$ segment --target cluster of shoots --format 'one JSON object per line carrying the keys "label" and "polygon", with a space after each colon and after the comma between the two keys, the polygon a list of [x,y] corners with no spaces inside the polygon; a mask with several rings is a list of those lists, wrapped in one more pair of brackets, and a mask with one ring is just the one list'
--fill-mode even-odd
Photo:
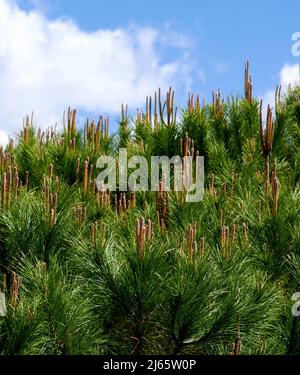
{"label": "cluster of shoots", "polygon": [[136,227],[136,243],[138,256],[142,259],[144,259],[145,251],[145,245],[147,241],[149,243],[152,239],[154,235],[154,226],[151,220],[149,218],[146,223],[144,218],[141,218],[137,220]]}
{"label": "cluster of shoots", "polygon": [[221,249],[224,255],[226,256],[229,249],[231,245],[235,242],[236,238],[236,226],[237,225],[233,224],[232,229],[232,234],[230,238],[230,228],[224,224],[223,209],[221,209],[220,214],[220,223],[221,227],[220,234],[220,243]]}
{"label": "cluster of shoots", "polygon": [[97,125],[93,119],[90,123],[89,119],[87,119],[84,130],[84,141],[85,145],[91,145],[93,149],[97,153],[100,149],[102,142],[107,142],[109,137],[109,117],[105,118],[101,115],[98,122]]}
{"label": "cluster of shoots", "polygon": [[67,128],[65,125],[65,114],[64,117],[64,126],[66,134],[68,139],[72,140],[75,139],[76,135],[76,119],[77,111],[75,110],[71,110],[69,106],[67,116]]}
{"label": "cluster of shoots", "polygon": [[[89,164],[89,160],[85,160],[83,170],[83,196],[85,197],[92,193],[92,196],[94,196],[97,204],[98,209],[109,208],[111,204],[111,194],[110,190],[106,189],[104,184],[101,180],[100,182],[95,179],[92,179],[93,169],[93,165]],[[136,193],[132,192],[131,196],[127,196],[126,193],[115,193],[113,197],[114,201],[114,208],[116,213],[119,214],[125,213],[128,209],[136,207]],[[77,159],[76,164],[76,178],[78,182],[80,175],[80,161],[81,160]]]}
{"label": "cluster of shoots", "polygon": [[214,116],[219,119],[223,118],[224,114],[224,99],[221,100],[221,95],[220,90],[219,90],[212,93],[212,107]]}
{"label": "cluster of shoots", "polygon": [[128,113],[128,105],[124,105],[122,102],[121,109],[121,125],[122,125],[126,132],[128,132],[128,126],[129,122]]}
{"label": "cluster of shoots", "polygon": [[110,195],[110,191],[108,190],[106,190],[100,186],[97,189],[97,183],[96,186],[94,185],[96,190],[95,190],[97,205],[98,209],[106,208],[110,207],[110,199],[111,201]]}
{"label": "cluster of shoots", "polygon": [[128,105],[124,105],[122,102],[121,109],[121,120],[122,124],[128,124]]}
{"label": "cluster of shoots", "polygon": [[86,206],[80,205],[79,205],[75,208],[76,212],[76,216],[77,224],[81,226],[82,225],[86,225],[87,219],[87,210]]}
{"label": "cluster of shoots", "polygon": [[[220,246],[223,253],[225,257],[229,256],[230,249],[234,246],[237,240],[239,229],[238,231],[239,225],[240,224],[232,224],[231,230],[230,231],[230,227],[224,224],[223,211],[223,209],[221,209],[220,214],[220,227],[221,225],[220,234]],[[249,231],[248,224],[244,222],[242,225],[243,235],[243,239],[245,243],[247,243],[249,239]]]}
{"label": "cluster of shoots", "polygon": [[[37,131],[37,140],[40,146],[41,147],[44,143],[47,144],[50,142],[54,143],[57,139],[56,125],[55,127],[51,126],[44,131],[39,127]],[[23,142],[23,144],[28,144],[30,136],[32,137],[34,136],[33,123],[33,113],[30,119],[28,115],[24,118],[23,123],[23,129],[21,132],[21,138]],[[74,111],[75,115],[74,115],[76,118],[76,111]],[[69,110],[70,113],[74,113],[71,111]],[[69,121],[72,122],[72,120]]]}
{"label": "cluster of shoots", "polygon": [[136,193],[134,192],[133,191],[130,197],[127,197],[126,193],[118,193],[120,194],[115,193],[114,196],[114,205],[115,213],[121,215],[126,213],[128,209],[135,208],[136,206]]}
{"label": "cluster of shoots", "polygon": [[270,105],[268,105],[267,112],[267,116],[265,129],[263,128],[262,113],[262,100],[260,103],[260,112],[259,131],[260,141],[261,143],[263,155],[264,155],[265,159],[268,159],[271,151],[272,151],[273,138],[274,134],[274,125],[271,106],[270,108]]}
{"label": "cluster of shoots", "polygon": [[10,154],[6,153],[3,149],[3,147],[1,144],[0,149],[0,166],[2,171],[7,169],[8,165],[10,165],[12,161]]}
{"label": "cluster of shoots", "polygon": [[154,130],[162,126],[170,126],[176,124],[177,111],[177,107],[175,107],[174,100],[175,95],[174,90],[170,87],[166,95],[166,100],[163,102],[161,98],[161,89],[159,88],[158,92],[159,93],[155,92],[154,97],[154,104],[151,96],[146,98],[146,109],[145,113],[138,110],[137,113],[137,123],[139,124],[144,121],[152,126],[154,125]]}
{"label": "cluster of shoots", "polygon": [[[84,131],[84,145],[91,145],[94,151],[97,152],[100,150],[102,141],[107,141],[109,137],[109,117],[105,118],[101,115],[98,122],[97,125],[93,119],[90,123],[89,119],[86,120]],[[65,120],[65,113],[64,116],[64,126],[66,137],[69,143],[70,150],[75,151],[76,149],[76,136],[77,132],[76,125],[76,121],[77,111],[69,108],[67,114],[67,126]]]}
{"label": "cluster of shoots", "polygon": [[245,65],[245,72],[244,85],[245,97],[246,99],[249,103],[250,105],[252,102],[252,82],[251,75],[249,75],[249,61],[247,61]]}
{"label": "cluster of shoots", "polygon": [[[19,178],[18,166],[17,166],[15,158],[2,152],[2,148],[0,148],[0,161],[3,172],[2,171],[1,201],[1,209],[9,209],[12,201],[16,201],[18,196],[18,192],[22,185],[22,181]],[[26,174],[25,177],[25,183],[26,189],[28,186],[28,178],[26,181]]]}
{"label": "cluster of shoots", "polygon": [[[229,226],[223,225],[221,227],[220,240],[221,248],[224,252],[229,247],[230,243],[230,230]],[[235,229],[234,228],[232,235],[232,242],[234,238]]]}
{"label": "cluster of shoots", "polygon": [[[189,188],[192,185],[193,181],[193,164],[194,158],[199,156],[199,152],[198,149],[195,153],[195,145],[194,140],[190,138],[188,132],[186,132],[185,138],[184,141],[182,137],[181,136],[180,141],[180,147],[181,157],[188,158],[187,161],[185,158],[181,166],[181,194],[183,200],[186,196],[185,191],[185,187]],[[189,159],[192,161],[192,162],[189,162]]]}
{"label": "cluster of shoots", "polygon": [[[85,197],[89,194],[91,189],[91,185],[93,169],[93,164],[89,165],[89,160],[85,160],[84,162],[83,175],[83,196]],[[80,161],[81,160],[77,159],[76,166],[76,174],[77,180],[79,179]]]}
{"label": "cluster of shoots", "polygon": [[58,175],[54,177],[53,170],[53,164],[51,163],[49,167],[49,173],[48,178],[45,174],[42,179],[42,200],[46,215],[49,219],[49,225],[51,229],[55,225],[57,217],[58,199],[59,179]]}
{"label": "cluster of shoots", "polygon": [[[190,224],[189,227],[189,233],[188,238],[187,240],[185,236],[183,239],[182,248],[184,252],[187,252],[191,263],[193,263],[198,253],[198,243],[196,240],[196,235],[197,231],[195,225]],[[201,257],[203,258],[205,254],[205,238],[201,237],[200,249]]]}
{"label": "cluster of shoots", "polygon": [[159,185],[159,189],[156,193],[156,203],[157,221],[163,231],[167,230],[169,218],[169,197],[168,195],[169,193],[166,188],[166,184],[165,181],[160,181]]}
{"label": "cluster of shoots", "polygon": [[21,139],[22,139],[24,144],[28,144],[29,140],[29,138],[30,132],[33,126],[33,115],[32,113],[31,120],[27,114],[23,120],[23,129],[21,132]]}
{"label": "cluster of shoots", "polygon": [[[193,160],[194,159],[195,151],[194,142],[189,136],[188,132],[186,132],[185,139],[180,138],[180,143],[181,157],[183,157],[191,156]],[[199,155],[199,153],[196,154]]]}
{"label": "cluster of shoots", "polygon": [[189,94],[188,97],[187,106],[187,110],[189,114],[191,114],[195,112],[200,112],[201,107],[200,106],[200,97],[198,94],[195,98],[194,95],[195,94]]}
{"label": "cluster of shoots", "polygon": [[[63,119],[65,138],[57,137],[56,127],[50,127],[44,132],[39,126],[37,133],[37,140],[41,148],[40,147],[41,159],[43,156],[43,144],[47,144],[50,142],[54,143],[55,142],[60,145],[64,145],[66,139],[70,150],[75,152],[76,148],[76,142],[77,130],[76,125],[77,111],[73,110],[69,107],[67,115],[64,113]],[[92,145],[92,146],[96,153],[100,150],[102,141],[108,141],[109,135],[109,117],[105,118],[101,115],[96,126],[94,119],[91,124],[87,118],[84,131],[84,141],[85,145]],[[21,132],[21,138],[24,144],[28,144],[30,135],[33,135],[33,117],[25,116],[23,123],[23,129]]]}
{"label": "cluster of shoots", "polygon": [[232,226],[231,235],[229,226],[227,226],[223,224],[221,227],[220,236],[220,243],[221,249],[225,257],[226,257],[229,255],[229,251],[231,247],[235,243],[236,239],[236,226],[234,223]]}
{"label": "cluster of shoots", "polygon": [[[167,126],[169,126],[176,123],[176,120],[177,108],[174,107],[174,92],[171,87],[170,88],[167,94],[166,102],[167,120]],[[160,110],[161,112],[161,117],[162,119],[164,115],[163,111],[163,108],[161,109]],[[161,108],[161,100],[160,102],[160,109]]]}
{"label": "cluster of shoots", "polygon": [[[107,189],[105,187],[103,183],[104,182],[97,182],[95,178],[93,181],[93,194],[96,198],[97,205],[98,209],[106,208],[110,207],[111,197],[111,192]],[[92,169],[90,169],[89,182],[91,179]]]}
{"label": "cluster of shoots", "polygon": [[[98,209],[110,207],[111,203],[111,193],[105,186],[103,182],[97,182],[97,179],[92,179],[93,167],[94,166],[89,164],[89,160],[85,160],[84,164],[83,173],[83,196],[85,197],[92,193],[96,200]],[[114,209],[117,214],[125,213],[128,209],[136,207],[136,194],[137,193],[133,192],[129,195],[119,192],[121,193],[115,193],[113,197]],[[80,162],[77,158],[76,167],[76,177],[78,181],[80,177]]]}
{"label": "cluster of shoots", "polygon": [[[94,222],[92,225],[92,239],[93,247],[96,248],[98,239],[98,235],[99,227],[98,222]],[[106,240],[106,226],[103,222],[101,226],[101,232],[102,242],[103,244]]]}
{"label": "cluster of shoots", "polygon": [[[42,146],[44,143],[48,144],[49,142],[54,143],[57,139],[56,127],[50,126],[52,127],[47,128],[46,131],[42,131],[40,127],[38,129],[37,134],[37,138],[42,152]],[[63,139],[61,139],[60,142],[61,146],[63,143]],[[71,144],[71,141],[70,142]]]}

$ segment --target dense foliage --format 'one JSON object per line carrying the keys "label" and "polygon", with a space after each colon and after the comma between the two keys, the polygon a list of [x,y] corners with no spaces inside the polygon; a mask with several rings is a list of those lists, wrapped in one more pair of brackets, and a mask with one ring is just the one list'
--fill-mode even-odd
{"label": "dense foliage", "polygon": [[[1,151],[0,270],[0,289],[6,296],[7,316],[0,318],[0,354],[293,354],[300,353],[300,319],[292,315],[292,295],[300,289],[300,87],[291,89],[284,95],[276,92],[276,107],[263,116],[260,103],[253,96],[247,72],[245,79],[245,97],[222,100],[219,93],[215,93],[212,104],[200,104],[199,98],[190,97],[186,108],[176,117],[173,92],[169,91],[165,102],[156,94],[154,100],[148,98],[145,113],[140,112],[132,121],[123,107],[118,134],[110,135],[108,131],[108,119],[100,118],[99,123],[87,122],[83,131],[76,123],[76,111],[68,111],[64,132],[34,130],[30,119],[26,118],[21,135]],[[199,154],[205,157],[205,198],[197,203],[185,203],[184,192],[116,192],[98,191],[96,162],[100,155],[117,155],[120,147],[127,147],[129,155],[168,155]]]}

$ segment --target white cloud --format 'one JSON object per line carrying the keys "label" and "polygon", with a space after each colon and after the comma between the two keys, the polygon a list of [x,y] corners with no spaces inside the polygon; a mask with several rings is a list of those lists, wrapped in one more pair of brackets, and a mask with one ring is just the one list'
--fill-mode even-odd
{"label": "white cloud", "polygon": [[0,145],[6,145],[8,142],[8,136],[7,132],[0,129]]}
{"label": "white cloud", "polygon": [[[282,88],[281,92],[284,93],[286,92],[290,84],[293,88],[293,86],[298,85],[300,84],[300,75],[299,64],[290,64],[286,63],[282,68],[279,73],[278,76],[278,84],[282,86]],[[269,104],[271,107],[275,108],[275,89],[269,89],[262,95],[263,103],[263,114],[265,118],[267,105]]]}
{"label": "white cloud", "polygon": [[222,74],[226,72],[229,68],[229,65],[227,63],[223,62],[214,62],[213,65],[215,70],[218,74]]}
{"label": "white cloud", "polygon": [[299,80],[300,76],[299,75],[299,65],[297,64],[292,65],[290,64],[285,64],[281,70],[280,73],[280,84],[285,88],[289,85],[296,86],[294,85],[299,85],[300,81]]}
{"label": "white cloud", "polygon": [[161,41],[167,43],[171,43],[173,47],[182,48],[196,47],[196,40],[187,35],[178,33],[179,32],[174,31],[171,24],[167,22],[164,26],[162,35],[161,36]]}
{"label": "white cloud", "polygon": [[[186,54],[189,42],[181,35],[170,31],[163,35],[159,29],[136,27],[120,28],[113,30],[100,29],[93,32],[82,31],[71,19],[48,20],[45,15],[36,9],[29,12],[22,10],[14,0],[0,0],[0,45],[5,45],[5,55],[0,58],[0,101],[1,105],[0,116],[1,141],[6,133],[12,134],[21,126],[23,116],[34,111],[36,122],[44,127],[60,122],[63,112],[69,105],[82,110],[100,113],[105,112],[115,113],[119,111],[120,105],[123,101],[132,107],[140,106],[144,101],[145,96],[154,92],[159,86],[166,91],[168,86],[183,87],[190,79],[191,71]],[[171,46],[179,51],[179,56],[167,63],[161,61],[159,47],[167,48]]]}

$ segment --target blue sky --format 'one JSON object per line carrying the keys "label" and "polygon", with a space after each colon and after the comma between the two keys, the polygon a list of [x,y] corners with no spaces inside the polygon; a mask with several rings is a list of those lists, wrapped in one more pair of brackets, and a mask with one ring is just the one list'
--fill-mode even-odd
{"label": "blue sky", "polygon": [[[36,1],[22,0],[22,5],[30,8],[35,4],[44,3],[42,7],[50,18],[65,16],[70,17],[83,29],[91,31],[101,28],[114,29],[120,27],[126,27],[132,24],[143,26],[162,27],[167,23],[175,31],[183,33],[194,41],[193,56],[199,64],[199,68],[205,73],[205,82],[201,83],[197,82],[193,88],[206,96],[210,96],[211,90],[221,88],[224,93],[240,93],[243,89],[243,64],[246,59],[250,59],[255,91],[258,95],[278,83],[278,73],[285,63],[299,63],[300,59],[291,55],[291,34],[300,29],[300,2],[296,0],[285,1],[253,0],[246,7],[244,2],[234,0],[228,1],[209,1],[189,0],[183,1],[153,0],[147,4],[143,1],[129,0],[104,0],[50,0],[42,2]],[[166,53],[166,58],[171,57],[173,52],[170,48]]]}
{"label": "blue sky", "polygon": [[[252,0],[249,5],[236,1],[187,1],[154,0],[150,2],[113,0],[107,1],[89,0],[0,0],[4,4],[9,4],[10,19],[17,21],[21,15],[24,22],[25,37],[22,29],[8,37],[14,43],[32,51],[32,62],[23,56],[25,63],[21,67],[15,62],[20,55],[10,51],[2,63],[7,71],[17,73],[18,81],[28,82],[28,87],[15,85],[11,95],[20,98],[20,112],[11,109],[5,118],[14,117],[5,130],[16,129],[17,116],[28,106],[28,112],[34,110],[43,122],[48,124],[60,115],[59,111],[68,104],[79,107],[82,115],[97,116],[98,109],[115,117],[121,101],[129,101],[131,109],[141,105],[141,96],[152,94],[161,79],[162,87],[175,86],[178,106],[185,103],[187,91],[191,91],[210,101],[212,90],[221,89],[223,95],[243,93],[244,62],[249,59],[255,95],[271,100],[272,93],[278,82],[285,83],[289,78],[294,79],[300,59],[292,55],[292,34],[300,30],[300,2],[295,0],[287,2]],[[97,70],[96,64],[78,62],[88,55],[99,60],[103,66]],[[57,39],[65,31],[67,44],[57,43]],[[75,83],[69,91],[67,87],[73,75]],[[68,47],[76,44],[81,54],[78,58],[76,50]],[[55,78],[51,81],[45,79],[47,73]],[[97,84],[100,92],[88,88]],[[43,95],[48,103],[48,108],[40,99]],[[108,87],[107,93],[100,90],[100,86]],[[67,66],[72,60],[74,64],[70,70]],[[79,95],[82,82],[84,94]],[[87,75],[90,69],[94,76]],[[70,79],[63,81],[69,73]],[[63,51],[60,57],[57,51]],[[76,77],[82,74],[82,80]],[[128,85],[128,92],[123,88]]]}

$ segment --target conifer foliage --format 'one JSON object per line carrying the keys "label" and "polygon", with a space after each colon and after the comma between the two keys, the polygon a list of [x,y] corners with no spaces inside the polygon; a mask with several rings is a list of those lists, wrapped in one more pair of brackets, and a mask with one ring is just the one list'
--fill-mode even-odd
{"label": "conifer foliage", "polygon": [[[129,118],[127,106],[122,105],[119,129],[113,136],[109,131],[109,118],[100,117],[98,122],[87,120],[85,124],[78,124],[75,110],[69,109],[65,116],[63,131],[35,129],[32,118],[26,117],[19,136],[0,149],[0,290],[5,296],[7,314],[0,317],[0,354],[169,354],[300,354],[300,320],[292,312],[292,295],[300,290],[300,87],[291,88],[284,94],[277,88],[275,108],[268,107],[265,119],[262,108],[269,103],[261,103],[252,95],[252,81],[247,62],[245,70],[245,97],[222,98],[220,91],[214,92],[211,104],[202,103],[199,96],[190,95],[180,115],[175,105],[174,92],[170,88],[165,97],[160,90],[146,100],[146,109]],[[97,184],[97,160],[102,155],[116,156],[120,148],[127,148],[128,156],[143,155],[149,160],[152,155],[205,156],[205,193],[202,201],[194,203],[185,202],[185,192],[163,190],[163,177],[157,192],[134,192],[108,191]]]}

